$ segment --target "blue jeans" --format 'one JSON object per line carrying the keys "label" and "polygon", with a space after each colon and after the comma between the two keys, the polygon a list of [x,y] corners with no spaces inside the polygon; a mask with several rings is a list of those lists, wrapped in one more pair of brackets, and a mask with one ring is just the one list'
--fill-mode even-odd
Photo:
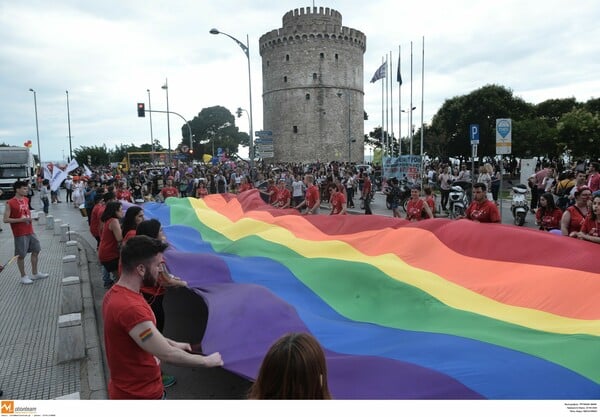
{"label": "blue jeans", "polygon": [[45,214],[48,214],[49,210],[49,202],[48,198],[42,198],[41,200],[43,204],[43,210]]}

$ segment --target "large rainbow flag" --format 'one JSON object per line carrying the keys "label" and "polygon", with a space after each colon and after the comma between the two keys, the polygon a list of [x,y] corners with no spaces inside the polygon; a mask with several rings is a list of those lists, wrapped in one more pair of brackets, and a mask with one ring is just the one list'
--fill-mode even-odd
{"label": "large rainbow flag", "polygon": [[144,206],[146,216],[160,219],[172,248],[165,255],[172,271],[185,279],[208,306],[208,321],[202,344],[205,352],[219,351],[224,356],[225,368],[253,380],[268,348],[282,334],[293,331],[308,331],[319,340],[326,352],[331,393],[337,399],[599,399],[600,391],[600,246],[537,231],[509,226],[437,219],[414,223],[382,216],[303,216],[292,210],[278,210],[264,204],[255,189],[238,195],[211,195],[203,199],[168,199],[165,204],[149,203]]}

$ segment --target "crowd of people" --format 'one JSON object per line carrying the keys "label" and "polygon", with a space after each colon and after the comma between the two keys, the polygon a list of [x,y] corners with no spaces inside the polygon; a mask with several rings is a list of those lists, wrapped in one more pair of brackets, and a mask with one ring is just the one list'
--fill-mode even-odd
{"label": "crowd of people", "polygon": [[[103,305],[104,330],[107,358],[110,371],[109,398],[165,398],[165,388],[175,383],[174,378],[161,372],[160,361],[181,365],[213,367],[224,365],[220,354],[197,355],[189,344],[174,341],[162,336],[165,319],[162,303],[165,292],[171,287],[186,286],[186,282],[170,273],[162,255],[168,247],[160,222],[144,218],[143,206],[134,203],[163,201],[171,197],[189,197],[202,198],[215,193],[242,193],[257,187],[265,202],[280,209],[295,209],[307,215],[318,215],[323,203],[329,203],[329,216],[346,215],[358,198],[366,214],[372,214],[370,204],[374,192],[373,173],[370,169],[345,163],[260,165],[251,167],[246,164],[225,163],[217,166],[198,165],[175,168],[135,166],[129,173],[100,169],[87,176],[78,170],[69,175],[63,186],[67,189],[65,202],[81,210],[87,218],[91,233],[97,241],[98,258],[102,266],[105,295]],[[593,161],[556,175],[557,168],[544,162],[528,180],[532,195],[531,208],[540,229],[600,244],[600,163]],[[265,357],[258,376],[249,394],[249,398],[301,398],[324,399],[331,398],[327,385],[327,371],[323,352],[317,341],[309,334],[289,334],[274,343]],[[440,210],[447,210],[449,190],[455,181],[472,182],[472,200],[463,218],[482,223],[499,223],[498,190],[502,177],[497,166],[486,163],[481,165],[476,179],[464,163],[457,166],[442,164],[427,170],[425,186],[412,186],[405,210],[408,221],[419,221],[435,217],[437,207],[435,190],[441,194]],[[15,197],[7,201],[3,221],[11,226],[22,284],[30,284],[49,275],[36,270],[40,244],[31,225],[31,195],[34,188],[38,190],[43,212],[48,213],[49,205],[62,203],[59,192],[50,190],[48,181],[40,178],[36,187],[23,180],[14,184]],[[401,217],[399,180],[392,178],[381,182],[390,198],[393,217]],[[24,258],[31,252],[31,274],[26,273]]]}

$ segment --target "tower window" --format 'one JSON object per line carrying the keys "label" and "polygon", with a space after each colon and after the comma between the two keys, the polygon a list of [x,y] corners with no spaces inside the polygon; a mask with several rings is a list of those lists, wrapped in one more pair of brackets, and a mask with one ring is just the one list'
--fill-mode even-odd
{"label": "tower window", "polygon": [[335,56],[335,60],[338,60],[338,55],[336,52]]}
{"label": "tower window", "polygon": [[312,78],[313,76],[313,80],[317,80],[318,76],[317,73],[313,73]]}
{"label": "tower window", "polygon": [[297,126],[293,126],[293,133],[298,133],[298,128]]}
{"label": "tower window", "polygon": [[310,95],[308,92],[305,96],[306,100],[310,100]]}
{"label": "tower window", "polygon": [[270,65],[270,61],[266,60],[268,61],[266,63],[268,68]]}
{"label": "tower window", "polygon": [[287,83],[287,76],[284,76],[284,83]]}
{"label": "tower window", "polygon": [[320,58],[323,59],[324,59],[325,56],[324,53],[320,53]]}
{"label": "tower window", "polygon": [[290,57],[289,54],[286,54],[286,58],[285,56],[286,61],[289,61]]}

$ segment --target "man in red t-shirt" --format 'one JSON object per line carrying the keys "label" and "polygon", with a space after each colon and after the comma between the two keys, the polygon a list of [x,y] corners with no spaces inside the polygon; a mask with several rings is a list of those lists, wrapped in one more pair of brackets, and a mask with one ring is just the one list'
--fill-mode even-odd
{"label": "man in red t-shirt", "polygon": [[285,179],[280,179],[278,182],[277,194],[275,202],[272,204],[276,207],[281,208],[289,208],[291,200],[291,195],[290,191],[286,188]]}
{"label": "man in red t-shirt", "polygon": [[320,193],[318,187],[314,183],[314,178],[312,174],[307,174],[304,179],[304,183],[306,187],[305,199],[295,208],[299,209],[306,206],[306,210],[305,214],[318,214],[321,202],[320,197]]}
{"label": "man in red t-shirt", "polygon": [[495,203],[487,199],[486,186],[484,183],[475,183],[473,186],[473,195],[474,201],[469,206],[464,217],[477,222],[488,223],[501,223],[501,217],[498,208]]}
{"label": "man in red t-shirt", "polygon": [[329,186],[330,202],[331,208],[330,215],[347,215],[347,203],[346,198],[342,191],[338,191],[337,186],[333,184]]}
{"label": "man in red t-shirt", "polygon": [[179,192],[176,187],[173,186],[173,182],[172,177],[169,177],[166,182],[166,185],[162,188],[161,193],[162,196],[164,200],[165,200],[170,197],[179,197]]}
{"label": "man in red t-shirt", "polygon": [[132,203],[134,202],[130,190],[126,187],[125,183],[121,182],[117,191],[116,192],[116,196],[117,200],[126,201]]}
{"label": "man in red t-shirt", "polygon": [[362,195],[364,206],[366,216],[367,215],[371,215],[372,213],[370,206],[371,198],[372,184],[370,179],[370,175],[367,173],[364,174],[364,179],[362,191]]}
{"label": "man in red t-shirt", "polygon": [[[14,238],[14,253],[17,258],[17,263],[21,278],[21,283],[26,285],[32,284],[34,280],[47,278],[50,274],[38,272],[38,255],[41,250],[41,246],[39,241],[33,230],[28,198],[26,197],[29,187],[27,181],[17,180],[13,185],[15,196],[7,201],[3,218],[3,222],[10,224]],[[27,276],[25,269],[25,258],[27,253],[31,253],[31,262],[32,276]]]}
{"label": "man in red t-shirt", "polygon": [[166,339],[156,327],[156,320],[151,308],[140,292],[142,286],[155,286],[163,259],[163,253],[168,245],[157,239],[153,239],[146,236],[134,236],[127,241],[121,251],[121,263],[122,273],[119,280],[105,295],[102,308],[106,354],[110,375],[108,387],[109,399],[161,399],[165,397],[160,368],[160,360],[181,366],[216,367],[224,365],[219,352],[205,356],[192,354],[190,344]]}

